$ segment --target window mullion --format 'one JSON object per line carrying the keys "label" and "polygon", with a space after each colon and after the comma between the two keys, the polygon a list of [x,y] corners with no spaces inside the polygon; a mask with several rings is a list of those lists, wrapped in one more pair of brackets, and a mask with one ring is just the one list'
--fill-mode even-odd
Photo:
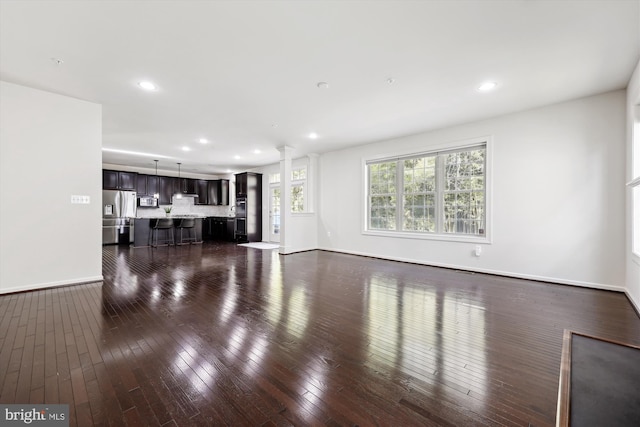
{"label": "window mullion", "polygon": [[436,158],[436,186],[435,191],[436,195],[435,199],[436,227],[436,233],[443,233],[444,227],[444,183],[445,179],[444,174],[444,156],[439,154]]}
{"label": "window mullion", "polygon": [[403,206],[404,184],[404,162],[398,159],[396,167],[397,174],[396,179],[396,230],[401,231],[403,230]]}

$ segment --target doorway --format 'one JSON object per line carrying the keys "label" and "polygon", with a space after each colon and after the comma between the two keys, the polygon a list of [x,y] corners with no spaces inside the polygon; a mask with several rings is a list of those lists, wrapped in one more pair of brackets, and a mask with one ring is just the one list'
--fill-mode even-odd
{"label": "doorway", "polygon": [[270,185],[269,198],[269,242],[280,242],[280,188],[279,183],[275,185]]}

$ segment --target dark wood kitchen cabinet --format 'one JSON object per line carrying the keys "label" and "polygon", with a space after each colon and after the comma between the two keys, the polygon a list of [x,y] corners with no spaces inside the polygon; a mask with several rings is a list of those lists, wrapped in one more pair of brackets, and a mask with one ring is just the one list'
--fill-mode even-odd
{"label": "dark wood kitchen cabinet", "polygon": [[178,187],[175,190],[184,194],[195,194],[196,192],[196,180],[194,179],[184,178],[180,178],[175,181],[178,183]]}
{"label": "dark wood kitchen cabinet", "polygon": [[235,240],[239,242],[258,242],[262,241],[262,174],[249,172],[238,174],[235,175],[236,183],[236,217]]}
{"label": "dark wood kitchen cabinet", "polygon": [[225,206],[229,205],[229,180],[225,179],[221,179],[220,182],[220,190],[219,205],[225,205]]}
{"label": "dark wood kitchen cabinet", "polygon": [[235,184],[236,196],[238,196],[242,197],[247,195],[247,181],[248,177],[247,173],[242,173],[244,174],[236,174],[235,177]]}
{"label": "dark wood kitchen cabinet", "polygon": [[136,191],[137,177],[137,173],[133,172],[129,172],[109,170],[103,170],[103,189]]}
{"label": "dark wood kitchen cabinet", "polygon": [[233,241],[234,237],[234,225],[235,221],[234,218],[224,217],[208,217],[204,219],[203,226],[203,235],[205,240],[226,241]]}
{"label": "dark wood kitchen cabinet", "polygon": [[137,178],[136,189],[137,196],[146,196],[148,195],[147,182],[147,177],[149,176],[142,174],[138,174]]}
{"label": "dark wood kitchen cabinet", "polygon": [[159,179],[159,205],[167,205],[172,203],[172,197],[174,193],[180,189],[179,184],[177,178],[172,177],[160,176]]}
{"label": "dark wood kitchen cabinet", "polygon": [[208,197],[208,182],[210,181],[204,180],[196,180],[195,187],[195,192],[198,196],[196,203],[200,205],[205,205],[209,204]]}
{"label": "dark wood kitchen cabinet", "polygon": [[207,192],[208,200],[207,204],[212,205],[229,205],[229,180],[222,179],[220,180],[214,180],[208,181],[208,188]]}
{"label": "dark wood kitchen cabinet", "polygon": [[159,177],[154,175],[138,174],[137,178],[136,191],[138,196],[146,196],[153,197],[158,191],[158,183]]}

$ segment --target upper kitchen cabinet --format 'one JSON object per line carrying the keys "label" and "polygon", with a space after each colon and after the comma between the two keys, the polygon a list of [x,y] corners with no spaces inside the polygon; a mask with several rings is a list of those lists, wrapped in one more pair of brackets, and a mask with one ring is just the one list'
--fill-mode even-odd
{"label": "upper kitchen cabinet", "polygon": [[208,205],[220,205],[220,180],[212,180],[208,182]]}
{"label": "upper kitchen cabinet", "polygon": [[172,197],[175,192],[180,190],[180,186],[177,178],[172,177],[160,176],[159,179],[159,205],[167,205],[172,203]]}
{"label": "upper kitchen cabinet", "polygon": [[244,173],[240,174],[236,174],[235,177],[235,182],[236,196],[245,197],[247,194],[247,173]]}
{"label": "upper kitchen cabinet", "polygon": [[129,172],[109,170],[103,170],[103,189],[136,191],[137,179],[137,173],[133,172]]}
{"label": "upper kitchen cabinet", "polygon": [[220,182],[220,193],[219,204],[222,205],[229,205],[229,180],[225,179],[221,179]]}
{"label": "upper kitchen cabinet", "polygon": [[262,175],[257,173],[247,172],[242,173],[235,175],[236,196],[241,197],[246,197],[253,194],[257,191],[259,185],[261,189],[261,179]]}
{"label": "upper kitchen cabinet", "polygon": [[183,178],[179,178],[178,180],[179,186],[177,190],[176,188],[176,192],[180,192],[186,194],[195,194],[196,192],[196,181],[195,179]]}
{"label": "upper kitchen cabinet", "polygon": [[208,199],[207,204],[212,205],[229,205],[229,180],[223,179],[221,180],[214,180],[208,181],[208,189],[207,193]]}
{"label": "upper kitchen cabinet", "polygon": [[138,174],[137,178],[136,191],[138,196],[154,196],[158,191],[158,176],[152,175]]}
{"label": "upper kitchen cabinet", "polygon": [[146,183],[147,195],[149,196],[153,196],[158,193],[159,193],[159,177],[154,175],[147,175],[147,180],[146,178],[147,184]]}
{"label": "upper kitchen cabinet", "polygon": [[208,197],[208,181],[206,180],[196,180],[196,190],[195,192],[198,196],[197,200],[197,204],[205,205],[209,204]]}

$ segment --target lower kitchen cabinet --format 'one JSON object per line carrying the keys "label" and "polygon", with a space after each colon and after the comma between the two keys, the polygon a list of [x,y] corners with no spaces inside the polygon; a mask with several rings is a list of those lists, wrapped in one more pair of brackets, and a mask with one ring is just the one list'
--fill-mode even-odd
{"label": "lower kitchen cabinet", "polygon": [[233,241],[234,235],[234,218],[222,217],[207,217],[203,226],[203,236],[205,240],[220,241]]}

